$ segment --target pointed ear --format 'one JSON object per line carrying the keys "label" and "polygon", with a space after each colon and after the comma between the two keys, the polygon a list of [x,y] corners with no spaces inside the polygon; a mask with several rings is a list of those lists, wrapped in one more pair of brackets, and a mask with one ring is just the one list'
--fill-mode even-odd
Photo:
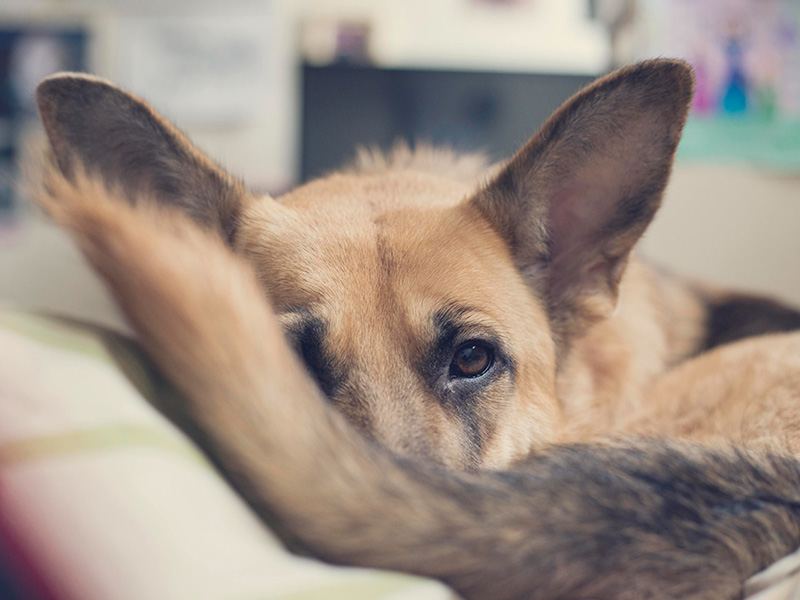
{"label": "pointed ear", "polygon": [[616,304],[620,282],[629,254],[657,211],[690,105],[694,85],[691,68],[684,62],[672,60],[653,60],[625,68],[602,78],[567,101],[534,136],[470,202],[508,242],[517,265],[532,286],[546,299],[555,335],[563,341],[585,329],[592,322],[611,315]]}
{"label": "pointed ear", "polygon": [[242,186],[191,144],[185,136],[141,99],[101,79],[79,73],[61,73],[43,80],[36,90],[36,102],[58,167],[66,177],[71,178],[76,167],[102,177],[107,185],[120,191],[133,203],[137,197],[149,197],[160,203],[179,208],[200,224],[211,230],[216,230],[229,242],[234,236],[239,212],[246,193]]}

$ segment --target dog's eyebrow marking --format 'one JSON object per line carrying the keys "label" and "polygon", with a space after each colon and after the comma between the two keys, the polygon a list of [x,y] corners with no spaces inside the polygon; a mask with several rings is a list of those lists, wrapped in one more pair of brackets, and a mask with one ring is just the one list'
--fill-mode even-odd
{"label": "dog's eyebrow marking", "polygon": [[452,344],[458,335],[466,332],[466,337],[462,341],[472,338],[477,338],[492,342],[499,350],[507,346],[507,340],[497,329],[492,318],[479,309],[466,305],[451,304],[435,312],[432,321],[437,333],[435,344],[440,347]]}
{"label": "dog's eyebrow marking", "polygon": [[452,303],[445,306],[437,311],[434,315],[434,322],[437,326],[448,322],[466,325],[472,324],[489,326],[490,319],[484,312],[477,308],[471,306]]}
{"label": "dog's eyebrow marking", "polygon": [[327,332],[327,325],[324,320],[305,309],[299,309],[279,314],[278,319],[295,351],[305,364],[324,394],[329,398],[333,397],[341,386],[345,378],[343,370],[325,349],[324,342]]}

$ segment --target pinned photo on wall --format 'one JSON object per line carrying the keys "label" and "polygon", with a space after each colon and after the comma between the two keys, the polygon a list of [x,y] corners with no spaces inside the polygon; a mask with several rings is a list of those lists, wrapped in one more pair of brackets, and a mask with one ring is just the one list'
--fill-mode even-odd
{"label": "pinned photo on wall", "polygon": [[709,158],[749,163],[784,171],[800,171],[800,4],[794,0],[639,0],[636,13],[637,59],[658,56],[676,56],[688,60],[695,68],[696,90],[691,116],[678,155],[684,159]]}

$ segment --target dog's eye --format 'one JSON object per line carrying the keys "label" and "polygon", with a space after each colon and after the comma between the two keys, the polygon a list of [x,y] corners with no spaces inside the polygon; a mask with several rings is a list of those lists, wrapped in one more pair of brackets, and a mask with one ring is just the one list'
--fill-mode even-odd
{"label": "dog's eye", "polygon": [[455,352],[450,369],[450,377],[469,378],[478,377],[487,371],[492,365],[494,358],[493,348],[486,343],[479,340],[470,340],[460,345]]}

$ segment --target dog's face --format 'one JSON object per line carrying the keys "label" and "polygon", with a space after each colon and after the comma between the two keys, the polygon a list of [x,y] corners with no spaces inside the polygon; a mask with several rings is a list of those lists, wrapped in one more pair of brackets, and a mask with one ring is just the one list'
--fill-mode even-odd
{"label": "dog's face", "polygon": [[546,442],[555,430],[558,412],[554,402],[555,352],[546,312],[515,266],[507,245],[475,207],[461,201],[473,191],[463,183],[420,173],[404,172],[380,175],[337,175],[306,185],[275,202],[255,202],[245,211],[236,244],[255,267],[288,334],[325,393],[361,430],[399,452],[433,457],[454,466],[496,464],[527,451],[532,444]]}
{"label": "dog's face", "polygon": [[327,396],[360,430],[401,454],[424,457],[457,468],[501,466],[553,440],[561,422],[555,382],[558,365],[575,336],[613,311],[628,254],[658,208],[691,96],[692,80],[688,66],[675,61],[653,61],[612,74],[569,100],[519,153],[480,186],[420,170],[400,169],[366,173],[344,172],[305,185],[279,199],[255,198],[190,145],[186,139],[142,101],[98,79],[65,75],[46,80],[38,90],[39,107],[59,166],[68,175],[78,163],[120,187],[134,203],[144,197],[187,211],[202,225],[216,230],[252,263],[292,342]]}

